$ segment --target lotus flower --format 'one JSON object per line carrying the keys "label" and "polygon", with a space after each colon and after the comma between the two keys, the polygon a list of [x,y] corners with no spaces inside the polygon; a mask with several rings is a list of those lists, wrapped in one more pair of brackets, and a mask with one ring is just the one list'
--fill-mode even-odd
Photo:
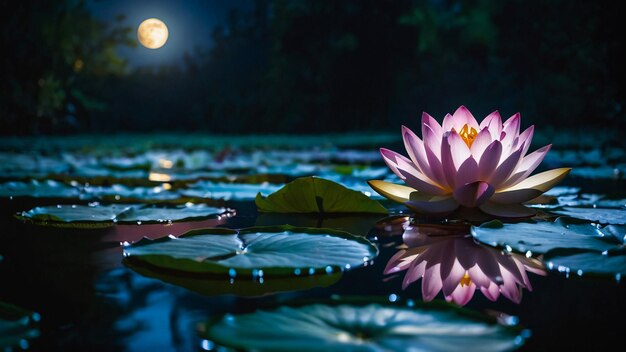
{"label": "lotus flower", "polygon": [[480,290],[489,300],[496,301],[501,294],[515,303],[521,302],[523,288],[533,291],[526,271],[541,275],[547,275],[543,266],[538,260],[515,254],[508,254],[496,249],[476,244],[469,234],[469,228],[458,230],[451,234],[450,226],[426,225],[419,225],[407,228],[403,236],[403,241],[410,248],[401,250],[390,259],[385,270],[385,275],[407,270],[402,285],[404,290],[413,282],[422,279],[422,296],[425,301],[432,301],[441,290],[446,300],[462,306],[471,300],[476,290]]}
{"label": "lotus flower", "polygon": [[569,172],[570,168],[555,169],[530,176],[544,158],[552,145],[547,145],[527,155],[534,132],[534,125],[520,133],[520,113],[515,114],[503,123],[497,111],[490,114],[479,124],[467,108],[460,106],[453,115],[447,114],[441,125],[426,112],[422,117],[422,140],[406,127],[402,126],[403,139],[409,158],[384,148],[380,150],[383,158],[390,169],[409,186],[404,186],[378,180],[368,181],[371,187],[385,197],[404,204],[419,213],[445,215],[460,207],[477,208],[488,214],[503,217],[524,217],[534,215],[534,211],[520,204],[539,196],[560,182]]}

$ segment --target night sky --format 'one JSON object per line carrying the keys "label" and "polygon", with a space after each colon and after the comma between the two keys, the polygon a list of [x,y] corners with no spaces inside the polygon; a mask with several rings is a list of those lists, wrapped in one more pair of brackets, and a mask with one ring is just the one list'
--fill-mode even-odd
{"label": "night sky", "polygon": [[[508,117],[519,111],[528,123],[589,130],[590,124],[599,129],[616,125],[615,132],[626,124],[626,42],[621,34],[624,3],[615,0],[604,2],[560,0],[542,2],[483,0],[374,1],[262,0],[58,0],[54,1],[0,1],[0,13],[9,14],[1,24],[0,44],[10,54],[0,57],[0,123],[11,128],[0,134],[31,134],[196,131],[215,133],[326,133],[350,131],[396,131],[399,125],[415,123],[424,110],[440,119],[463,104],[480,117],[497,110]],[[158,18],[168,26],[169,38],[163,47],[151,50],[138,43],[137,27],[148,18]]]}
{"label": "night sky", "polygon": [[117,16],[122,14],[125,18],[121,23],[136,29],[143,20],[154,17],[160,19],[167,25],[169,33],[168,42],[158,50],[148,49],[140,45],[135,48],[121,47],[119,53],[123,57],[127,59],[130,67],[155,66],[159,65],[180,64],[182,55],[186,52],[192,54],[197,49],[209,49],[213,44],[211,34],[215,27],[222,26],[227,23],[229,13],[234,9],[242,11],[250,11],[254,6],[254,0],[230,0],[226,1],[214,0],[187,0],[183,2],[172,0],[91,0],[86,4],[95,17],[109,23],[114,24]]}

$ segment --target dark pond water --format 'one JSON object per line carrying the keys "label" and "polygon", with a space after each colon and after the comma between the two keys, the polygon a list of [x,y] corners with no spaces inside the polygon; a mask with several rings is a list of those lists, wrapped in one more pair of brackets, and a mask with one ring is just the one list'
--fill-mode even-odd
{"label": "dark pond water", "polygon": [[[235,216],[160,224],[126,224],[103,228],[58,228],[25,223],[13,215],[42,205],[104,203],[133,199],[132,203],[171,201],[182,198],[179,194],[164,200],[159,193],[194,188],[189,186],[200,179],[211,182],[236,182],[282,184],[298,176],[317,175],[363,188],[367,179],[390,177],[376,156],[376,149],[361,140],[354,145],[336,141],[314,152],[306,148],[266,147],[261,155],[255,147],[236,149],[218,148],[206,155],[196,149],[155,148],[133,153],[105,148],[66,154],[61,150],[16,153],[8,148],[3,157],[3,182],[28,182],[50,180],[79,189],[79,195],[67,190],[46,190],[38,183],[25,191],[38,197],[20,195],[13,185],[14,196],[3,193],[0,203],[0,300],[39,314],[41,319],[33,325],[40,335],[17,344],[35,351],[68,351],[72,350],[187,351],[220,349],[199,334],[199,324],[221,314],[253,312],[259,308],[271,309],[305,299],[326,303],[339,297],[360,297],[362,301],[383,301],[396,306],[419,306],[424,299],[422,289],[426,279],[414,280],[403,289],[406,271],[384,274],[390,259],[403,248],[423,246],[428,249],[430,263],[440,263],[455,255],[479,257],[492,250],[494,259],[502,250],[475,244],[472,238],[462,236],[470,230],[449,225],[429,227],[426,219],[414,218],[411,226],[400,218],[383,220],[384,215],[318,216],[258,214],[252,195],[258,191],[225,189],[204,191],[202,199],[209,204],[236,209]],[[380,253],[372,263],[340,274],[315,273],[314,280],[289,281],[267,277],[263,280],[222,276],[194,276],[182,281],[177,273],[141,271],[124,261],[122,241],[134,242],[144,237],[157,238],[170,234],[179,235],[194,228],[219,227],[234,229],[283,224],[298,226],[337,228],[369,239],[378,246]],[[539,275],[542,267],[521,252],[521,264],[501,263],[501,268],[519,268],[515,275],[529,279],[491,300],[477,289],[464,307],[522,326],[525,339],[519,350],[613,350],[623,344],[623,324],[626,311],[626,286],[617,267],[604,276],[578,275],[576,270],[546,269],[547,274]],[[581,202],[582,194],[599,194],[619,204],[610,208],[625,211],[619,200],[626,198],[625,183],[617,171],[614,178],[572,176],[559,186],[581,188],[558,202]],[[153,190],[130,196],[122,188],[106,191],[112,184],[125,185],[136,190],[142,187]],[[490,350],[489,340],[478,339],[475,350]],[[591,163],[584,166],[601,174],[607,164]],[[407,212],[403,208],[384,202],[394,213]],[[458,241],[451,253],[443,241]],[[442,232],[456,230],[456,237],[443,237]],[[439,291],[433,301],[444,301],[444,295]],[[408,345],[395,345],[393,349],[410,350]],[[470,346],[459,342],[458,351]],[[552,158],[547,164],[558,165],[559,161]],[[425,239],[422,235],[431,233],[438,236]],[[224,202],[211,198],[230,198]],[[363,345],[355,350],[370,350]],[[153,192],[164,185],[165,190]]]}

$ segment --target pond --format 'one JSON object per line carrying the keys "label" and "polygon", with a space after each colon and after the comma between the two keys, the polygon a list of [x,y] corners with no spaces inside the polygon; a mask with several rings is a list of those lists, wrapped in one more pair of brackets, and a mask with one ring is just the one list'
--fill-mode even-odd
{"label": "pond", "polygon": [[488,218],[470,222],[421,216],[376,194],[366,182],[373,179],[402,183],[385,165],[377,148],[383,146],[403,150],[396,135],[362,135],[223,137],[175,135],[9,139],[0,142],[0,280],[0,346],[5,349],[56,350],[200,351],[205,350],[354,350],[358,351],[449,350],[599,350],[622,344],[626,289],[622,275],[626,273],[626,162],[623,149],[557,143],[540,168],[574,167],[572,174],[529,207],[538,212],[532,219],[511,221]]}

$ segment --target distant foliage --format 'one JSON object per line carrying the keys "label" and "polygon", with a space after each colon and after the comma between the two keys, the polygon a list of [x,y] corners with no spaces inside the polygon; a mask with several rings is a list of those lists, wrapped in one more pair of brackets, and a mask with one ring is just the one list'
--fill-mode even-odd
{"label": "distant foliage", "polygon": [[55,132],[60,133],[82,131],[90,127],[90,119],[95,112],[104,110],[108,103],[100,98],[101,78],[111,75],[120,75],[126,72],[126,62],[115,53],[118,45],[135,45],[130,35],[131,29],[118,26],[111,27],[94,19],[87,10],[83,1],[67,0],[50,2],[3,2],[0,6],[0,12],[10,15],[0,23],[2,30],[1,42],[3,48],[8,49],[2,57],[1,71],[3,76],[0,84],[2,91],[0,98],[0,119],[4,126],[11,126],[10,131],[5,129],[2,133],[28,133]]}
{"label": "distant foliage", "polygon": [[2,80],[3,90],[10,93],[1,97],[2,120],[18,124],[20,132],[55,131],[56,126],[70,126],[74,115],[76,131],[109,131],[186,130],[216,132],[318,132],[395,129],[401,122],[413,127],[421,110],[440,117],[463,103],[483,117],[498,106],[505,116],[521,110],[530,122],[582,128],[624,125],[625,45],[620,34],[624,5],[617,1],[594,2],[561,0],[541,2],[483,0],[403,1],[320,1],[256,0],[252,12],[233,10],[226,24],[216,27],[205,48],[183,53],[183,65],[143,68],[130,72],[115,54],[115,45],[130,44],[128,29],[111,29],[92,20],[81,5],[69,1],[54,5],[26,4],[1,5],[4,12],[16,14],[4,25],[2,41],[14,48],[13,55],[3,58],[6,78]]}

